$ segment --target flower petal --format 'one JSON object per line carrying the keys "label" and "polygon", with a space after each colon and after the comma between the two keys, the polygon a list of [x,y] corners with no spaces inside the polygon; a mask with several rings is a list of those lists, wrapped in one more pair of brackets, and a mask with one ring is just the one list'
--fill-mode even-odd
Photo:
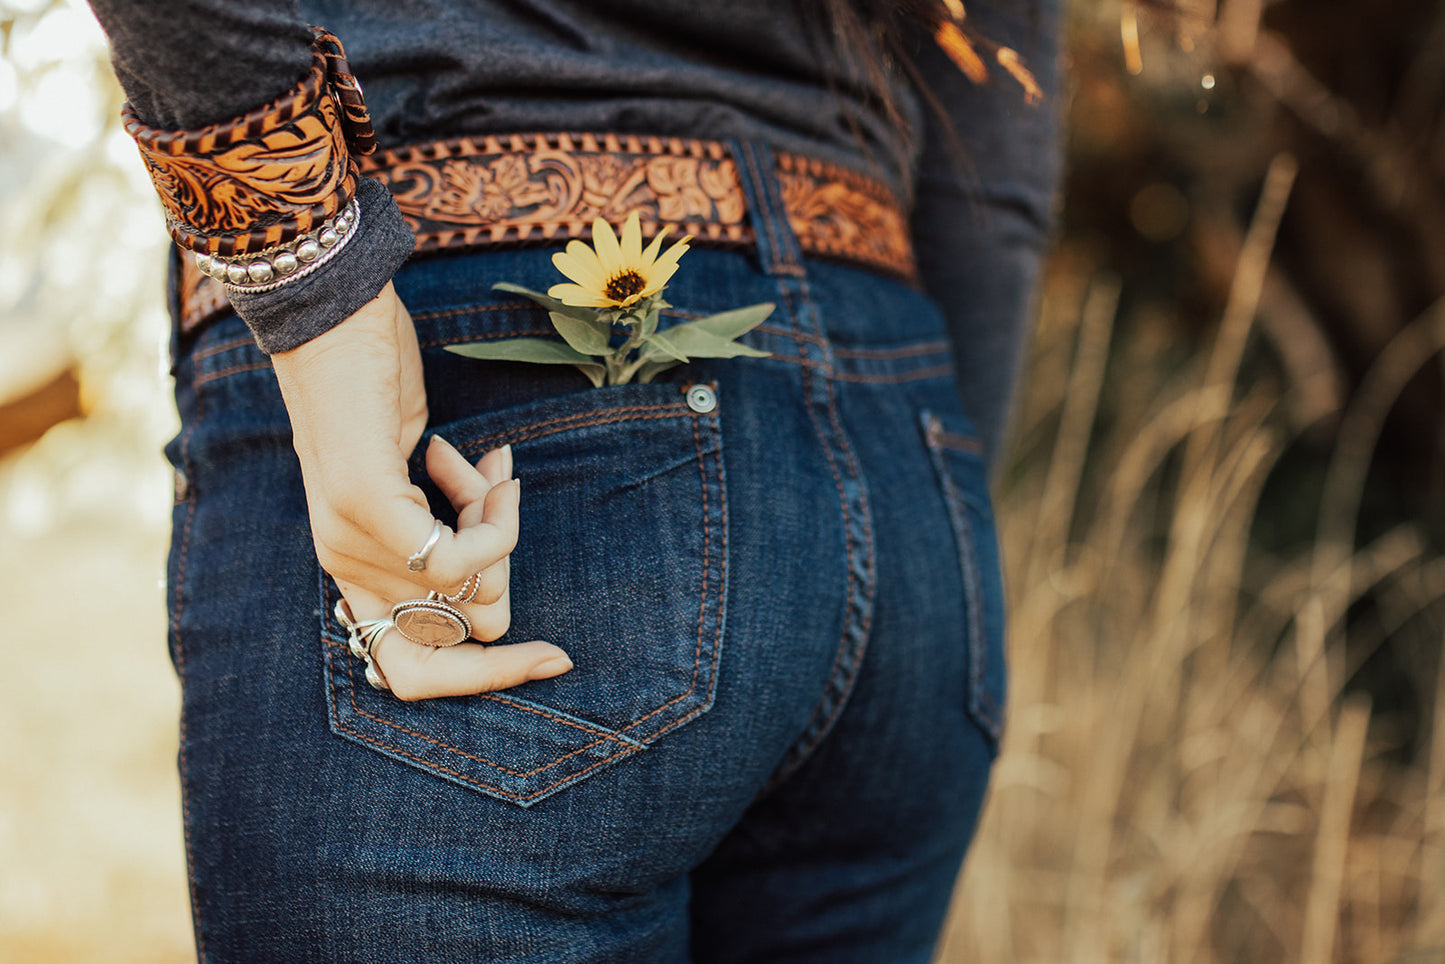
{"label": "flower petal", "polygon": [[655,261],[662,242],[666,235],[671,229],[672,225],[664,225],[658,233],[652,240],[647,249],[640,254],[640,259],[639,263],[643,266],[649,266]]}
{"label": "flower petal", "polygon": [[692,236],[687,236],[675,243],[657,259],[653,266],[653,271],[670,265],[675,267],[681,256],[689,250],[688,242],[692,239]]}
{"label": "flower petal", "polygon": [[619,243],[610,225],[603,218],[596,218],[593,223],[593,243],[603,276],[609,278],[620,272],[625,265]]}
{"label": "flower petal", "polygon": [[557,284],[549,288],[547,292],[548,296],[574,307],[606,307],[613,306],[614,302],[589,288],[573,284]]}
{"label": "flower petal", "polygon": [[649,273],[647,286],[640,292],[638,297],[647,297],[661,290],[673,276],[679,266],[675,263],[658,266],[654,265]]}
{"label": "flower petal", "polygon": [[606,277],[593,250],[579,240],[570,242],[565,252],[554,253],[552,260],[554,265],[565,276],[581,285],[600,292],[605,285]]}
{"label": "flower petal", "polygon": [[624,264],[637,266],[640,262],[641,250],[641,232],[639,214],[635,210],[628,215],[623,228],[620,247]]}

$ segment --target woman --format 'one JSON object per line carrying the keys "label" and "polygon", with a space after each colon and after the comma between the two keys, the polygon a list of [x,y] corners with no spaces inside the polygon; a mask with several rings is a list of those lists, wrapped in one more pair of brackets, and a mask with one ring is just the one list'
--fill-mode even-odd
{"label": "woman", "polygon": [[[999,436],[1053,185],[1053,121],[1004,84],[976,87],[960,8],[809,0],[701,5],[658,0],[156,4],[94,0],[131,106],[130,121],[187,254],[178,261],[176,371],[183,430],[167,449],[179,476],[170,576],[171,652],[185,691],[180,756],[196,941],[202,960],[811,961],[928,961],[983,797],[1003,718],[1002,599],[983,459]],[[447,346],[551,335],[545,311],[490,286],[503,281],[543,290],[561,280],[550,257],[597,217],[619,226],[630,212],[695,236],[668,288],[664,325],[761,301],[778,307],[745,341],[768,358],[693,359],[649,383],[591,387],[573,368],[459,358]],[[1053,9],[1040,18],[978,9],[987,37],[1012,41],[1051,88]],[[471,641],[438,649],[402,635],[406,606],[467,629]],[[367,139],[356,72],[381,150],[351,169]]]}

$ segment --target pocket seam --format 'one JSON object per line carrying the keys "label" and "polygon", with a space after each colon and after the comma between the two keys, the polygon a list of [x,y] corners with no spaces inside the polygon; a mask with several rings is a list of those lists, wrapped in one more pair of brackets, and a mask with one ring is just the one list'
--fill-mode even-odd
{"label": "pocket seam", "polygon": [[944,462],[941,453],[946,450],[977,458],[983,455],[983,446],[976,437],[946,430],[938,415],[926,410],[921,415],[925,439],[953,525],[968,610],[969,656],[969,709],[995,742],[1001,737],[1003,725],[997,700],[984,684],[989,662],[989,644],[983,607],[985,603],[976,547],[976,531],[968,515],[971,502],[960,489],[952,473]]}
{"label": "pocket seam", "polygon": [[[636,421],[683,417],[695,414],[683,403],[619,407],[599,412],[580,413],[574,416],[565,416],[529,425],[517,432],[506,431],[496,432],[462,444],[458,449],[465,454],[470,454],[493,447],[493,442],[505,438],[510,442],[530,440],[573,429],[622,421]],[[694,435],[700,461],[704,454],[696,432],[696,419],[694,419]],[[652,411],[657,414],[626,417],[623,413]],[[529,431],[547,426],[547,431]]]}
{"label": "pocket seam", "polygon": [[[716,414],[696,413],[682,401],[621,406],[547,419],[474,438],[458,447],[465,453],[491,448],[500,440],[521,441],[575,429],[618,422],[681,418],[689,419],[699,475],[702,548],[698,611],[691,677],[687,689],[625,725],[613,730],[567,714],[549,713],[544,705],[512,700],[501,694],[478,694],[513,711],[523,711],[598,737],[528,771],[515,770],[462,748],[453,741],[413,729],[399,721],[364,709],[358,699],[355,668],[325,617],[323,637],[332,658],[328,660],[332,692],[339,703],[342,673],[347,679],[350,711],[382,728],[382,734],[370,734],[351,727],[333,711],[332,724],[337,731],[478,789],[525,805],[555,791],[620,758],[647,749],[650,743],[710,708],[714,699],[724,620],[723,586],[726,580],[726,488]],[[548,785],[517,793],[483,776],[463,772],[414,754],[395,739],[386,739],[386,732],[403,734],[435,747],[443,754],[454,754],[516,779],[528,779],[611,741],[619,748],[579,771],[565,774]],[[678,703],[698,696],[704,662],[702,658],[710,613],[716,624],[707,691],[695,708],[647,736],[628,736]],[[708,418],[714,445],[705,448],[701,421]],[[335,594],[334,585],[322,572],[323,590],[328,600]],[[708,489],[717,485],[720,503],[715,509]]]}

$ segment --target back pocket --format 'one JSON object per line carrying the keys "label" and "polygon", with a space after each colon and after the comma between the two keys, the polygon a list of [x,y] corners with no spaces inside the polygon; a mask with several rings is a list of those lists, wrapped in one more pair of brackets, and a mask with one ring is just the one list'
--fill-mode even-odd
{"label": "back pocket", "polygon": [[[339,593],[330,577],[320,574],[330,727],[337,734],[467,787],[525,807],[635,753],[709,709],[713,703],[724,622],[727,516],[718,410],[689,400],[677,382],[609,387],[547,399],[434,427],[473,461],[492,448],[512,444],[515,472],[523,481],[520,538],[511,565],[512,628],[499,644],[543,638],[564,648],[575,664],[569,673],[490,694],[406,703],[369,687],[332,612]],[[454,524],[454,513],[424,477],[417,456],[412,476],[428,493],[438,519]]]}
{"label": "back pocket", "polygon": [[994,519],[988,493],[988,472],[981,445],[968,422],[959,416],[923,411],[919,422],[941,487],[956,540],[966,613],[965,628],[969,661],[967,711],[996,746],[1002,734],[1007,678],[1005,659],[1005,598]]}

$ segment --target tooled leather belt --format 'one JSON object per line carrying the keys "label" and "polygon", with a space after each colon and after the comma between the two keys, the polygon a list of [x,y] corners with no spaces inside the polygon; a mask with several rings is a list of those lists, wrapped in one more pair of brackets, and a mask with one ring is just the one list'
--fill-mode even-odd
{"label": "tooled leather belt", "polygon": [[[647,236],[669,223],[677,236],[692,234],[694,245],[744,248],[755,242],[737,166],[723,142],[608,134],[530,134],[474,137],[381,151],[361,160],[361,171],[386,183],[415,235],[417,252],[551,244],[589,237],[592,220],[600,216],[616,224],[638,210]],[[917,279],[906,215],[891,191],[880,182],[841,167],[799,155],[779,153],[776,172],[784,207],[803,253],[850,263],[909,281]],[[224,287],[182,257],[180,279],[181,330],[188,333],[230,308]]]}

